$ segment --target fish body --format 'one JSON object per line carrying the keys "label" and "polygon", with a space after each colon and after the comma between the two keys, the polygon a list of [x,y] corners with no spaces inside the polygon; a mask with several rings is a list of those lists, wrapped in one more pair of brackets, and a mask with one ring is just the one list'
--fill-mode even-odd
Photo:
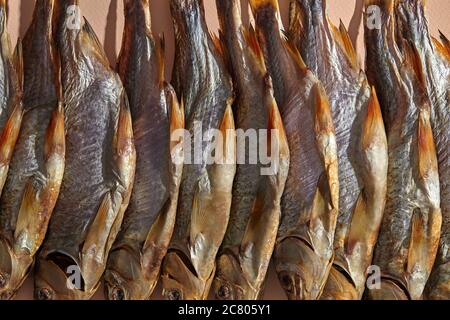
{"label": "fish body", "polygon": [[284,124],[290,152],[290,168],[281,204],[282,218],[275,251],[275,264],[279,279],[289,299],[317,299],[323,290],[333,259],[333,241],[338,209],[339,190],[337,148],[334,127],[328,99],[319,81],[306,66],[294,44],[287,41],[282,33],[282,25],[279,17],[278,2],[273,0],[267,1],[250,1],[255,16],[256,26],[265,55],[267,67],[273,79],[275,96]]}
{"label": "fish body", "polygon": [[88,299],[95,293],[105,268],[109,252],[121,225],[124,212],[128,204],[134,177],[136,155],[133,141],[132,120],[125,93],[119,77],[111,68],[95,34],[87,21],[80,21],[78,0],[61,0],[56,2],[56,41],[61,57],[62,85],[65,104],[66,162],[62,185],[45,240],[39,255],[35,272],[35,295],[38,300]]}
{"label": "fish body", "polygon": [[175,145],[171,145],[171,133],[184,128],[184,115],[179,107],[176,96],[171,86],[164,81],[164,59],[163,42],[152,35],[151,27],[149,0],[126,0],[125,5],[125,25],[122,50],[119,58],[118,69],[128,95],[133,123],[134,138],[137,155],[136,174],[133,190],[120,232],[111,250],[105,275],[105,291],[108,298],[114,300],[141,300],[150,298],[158,280],[160,267],[174,229],[179,184],[181,179],[182,163],[172,163],[171,151],[180,152],[179,146],[183,141],[178,141]]}
{"label": "fish body", "polygon": [[441,33],[441,41],[431,36],[429,31],[425,14],[425,1],[421,0],[397,1],[395,9],[397,25],[398,25],[397,34],[398,42],[402,38],[414,44],[422,63],[422,69],[426,79],[427,93],[431,100],[431,121],[438,159],[442,216],[443,221],[440,244],[433,271],[426,289],[426,297],[432,299],[450,299],[450,186],[450,86],[450,47],[447,38]]}
{"label": "fish body", "polygon": [[375,90],[371,90],[364,72],[360,70],[356,54],[343,23],[337,29],[328,18],[326,11],[326,0],[292,0],[291,4],[289,37],[293,39],[301,53],[306,64],[322,83],[329,98],[334,122],[337,141],[339,165],[339,211],[334,242],[335,259],[332,272],[321,299],[361,299],[365,288],[366,271],[370,264],[384,210],[386,191],[388,159],[386,134],[380,109]]}
{"label": "fish body", "polygon": [[[276,240],[280,217],[280,202],[289,168],[289,152],[282,122],[273,93],[271,79],[266,70],[263,54],[253,29],[246,28],[241,21],[240,1],[234,0],[226,1],[218,0],[216,2],[221,24],[222,39],[234,81],[236,94],[235,107],[235,117],[237,133],[249,135],[248,145],[240,135],[237,139],[238,143],[237,156],[238,162],[234,185],[229,225],[217,260],[217,269],[214,284],[216,298],[226,300],[256,300],[263,294],[264,282]],[[264,130],[273,130],[265,135],[276,134],[276,148],[270,152],[277,168],[271,173],[265,174],[263,168],[268,169],[259,158],[254,161],[262,144],[266,144],[269,150],[275,141],[271,141],[262,134]]]}
{"label": "fish body", "polygon": [[421,59],[414,44],[403,41],[400,44],[395,36],[397,25],[395,19],[393,1],[367,0],[366,5],[370,13],[369,6],[376,5],[381,13],[381,28],[368,28],[370,16],[366,14],[366,25],[365,36],[367,51],[367,61],[366,66],[369,79],[377,89],[387,128],[389,155],[388,188],[385,212],[373,261],[373,265],[377,266],[381,273],[381,282],[378,288],[369,288],[365,296],[370,299],[421,299],[424,288],[432,268],[438,246],[442,219],[440,208],[440,197],[437,156],[431,126],[431,103],[426,88],[426,82],[421,65]]}
{"label": "fish body", "polygon": [[[23,105],[24,113],[21,129],[10,165],[10,169],[0,201],[0,208],[3,222],[4,217],[8,217],[7,224],[2,223],[2,232],[6,242],[1,243],[0,255],[5,264],[9,264],[11,271],[7,288],[4,295],[12,297],[25,279],[30,270],[35,255],[45,236],[50,218],[58,196],[64,170],[65,141],[64,134],[64,117],[62,101],[58,101],[59,75],[59,61],[55,51],[52,28],[52,15],[54,0],[40,0],[36,2],[33,20],[23,40],[24,86]],[[7,257],[2,255],[9,252]]]}
{"label": "fish body", "polygon": [[236,139],[234,131],[234,121],[231,106],[233,102],[233,92],[231,78],[226,67],[220,48],[215,44],[207,29],[202,0],[171,0],[171,10],[175,29],[176,51],[173,83],[178,96],[184,103],[186,127],[190,137],[185,144],[185,161],[180,189],[175,229],[168,253],[164,260],[162,271],[163,293],[164,297],[171,300],[198,300],[207,298],[214,276],[216,267],[215,260],[227,228],[231,203],[231,193],[236,167]]}

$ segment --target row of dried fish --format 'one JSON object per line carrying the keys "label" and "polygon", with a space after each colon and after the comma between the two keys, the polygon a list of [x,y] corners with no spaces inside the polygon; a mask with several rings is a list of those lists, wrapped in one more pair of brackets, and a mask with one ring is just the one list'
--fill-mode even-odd
{"label": "row of dried fish", "polygon": [[[389,299],[450,298],[448,185],[450,44],[443,35],[441,42],[429,36],[422,0],[366,0],[367,75],[361,68],[345,26],[335,27],[327,17],[325,0],[291,0],[289,27],[285,32],[276,0],[250,0],[256,26],[246,26],[241,17],[241,3],[237,0],[216,0],[221,29],[219,38],[208,32],[202,0],[174,0],[170,1],[175,31],[176,53],[172,88],[164,79],[164,39],[152,34],[149,0],[124,0],[125,27],[117,74],[112,70],[98,39],[87,21],[77,24],[78,0],[37,0],[32,24],[13,55],[6,30],[6,1],[0,1],[2,32],[2,98],[1,178],[4,183],[0,201],[0,298],[13,298],[28,274],[34,269],[36,299],[88,299],[95,293],[103,276],[106,296],[111,300],[150,298],[160,277],[166,299],[207,299],[212,287],[217,299],[261,299],[272,253],[276,270],[289,299]],[[237,159],[248,159],[250,150],[237,149],[235,130],[275,130],[280,133],[263,141],[270,148],[275,142],[278,162],[272,175],[261,175],[262,164],[240,164]],[[221,158],[211,165],[208,152],[197,153],[179,129],[186,129],[194,137],[200,125],[202,130],[216,129],[223,135]],[[368,270],[372,264],[381,268],[380,289],[366,289]],[[380,28],[369,28],[369,14],[376,5]],[[202,150],[210,150],[217,142],[212,135],[200,141]],[[189,156],[198,160],[192,165],[182,159]]]}

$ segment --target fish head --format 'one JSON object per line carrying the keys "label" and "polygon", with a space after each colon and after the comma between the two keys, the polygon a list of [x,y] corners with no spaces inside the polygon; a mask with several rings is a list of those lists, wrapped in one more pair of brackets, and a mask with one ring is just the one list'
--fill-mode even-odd
{"label": "fish head", "polygon": [[12,246],[10,246],[9,242],[5,239],[0,238],[0,300],[9,300],[14,297],[28,274],[32,263],[32,258],[25,252],[20,252],[20,249],[17,254]]}
{"label": "fish head", "polygon": [[85,284],[79,265],[75,262],[76,260],[67,255],[59,253],[55,253],[44,256],[40,256],[37,261],[37,265],[35,271],[35,298],[38,300],[87,300],[94,294],[98,286],[90,290],[85,290]]}
{"label": "fish head", "polygon": [[275,251],[276,271],[281,285],[290,300],[314,300],[319,298],[323,288],[324,278],[328,273],[332,260],[328,262],[324,261],[317,255],[309,244],[303,239],[296,237],[288,237],[280,241]]}
{"label": "fish head", "polygon": [[206,299],[215,271],[215,269],[209,278],[205,280],[199,279],[195,270],[191,263],[184,253],[176,251],[170,251],[166,256],[163,264],[161,276],[163,288],[163,295],[166,300],[202,300]]}
{"label": "fish head", "polygon": [[228,252],[224,252],[217,260],[217,270],[213,285],[215,295],[218,300],[254,300],[258,299],[260,290],[257,290],[251,286],[241,267],[238,257],[232,253]]}
{"label": "fish head", "polygon": [[140,255],[124,247],[122,247],[110,253],[107,269],[104,276],[104,283],[105,297],[110,300],[145,300],[149,298],[156,282],[156,278],[154,281],[146,277],[146,275],[142,269]]}
{"label": "fish head", "polygon": [[12,287],[11,274],[12,276],[12,267],[13,261],[12,263],[10,248],[6,240],[1,239],[0,244],[0,300],[8,300],[12,297],[13,293],[11,289]]}

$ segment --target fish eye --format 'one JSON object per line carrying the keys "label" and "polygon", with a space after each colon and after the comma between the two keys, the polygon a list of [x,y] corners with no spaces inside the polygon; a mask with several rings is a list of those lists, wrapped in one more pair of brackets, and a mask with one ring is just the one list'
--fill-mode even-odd
{"label": "fish eye", "polygon": [[224,284],[218,289],[217,294],[218,298],[223,299],[227,299],[229,298],[231,294],[231,290],[229,286]]}
{"label": "fish eye", "polygon": [[45,288],[42,288],[37,291],[37,299],[40,300],[52,300],[53,296],[53,294],[49,289]]}
{"label": "fish eye", "polygon": [[116,287],[114,289],[113,287],[111,298],[112,296],[112,300],[125,300],[125,293],[123,289]]}
{"label": "fish eye", "polygon": [[4,288],[5,287],[7,282],[6,277],[2,274],[0,272],[0,288]]}
{"label": "fish eye", "polygon": [[293,289],[293,283],[291,277],[287,274],[285,274],[280,276],[280,282],[282,286],[285,290],[290,291]]}
{"label": "fish eye", "polygon": [[13,296],[13,292],[11,291],[5,291],[7,292],[0,293],[0,300],[10,300]]}
{"label": "fish eye", "polygon": [[175,289],[170,289],[172,290],[168,290],[167,295],[167,299],[170,300],[181,300],[181,292],[179,290]]}

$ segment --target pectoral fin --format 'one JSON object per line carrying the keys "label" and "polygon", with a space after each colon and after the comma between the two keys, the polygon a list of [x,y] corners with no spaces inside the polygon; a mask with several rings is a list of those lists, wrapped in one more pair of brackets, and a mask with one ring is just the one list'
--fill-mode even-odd
{"label": "pectoral fin", "polygon": [[118,199],[114,199],[114,194],[109,192],[106,193],[95,217],[86,235],[81,252],[81,268],[83,277],[87,291],[89,291],[96,286],[99,279],[104,270],[108,253],[113,240],[115,239],[115,235],[112,230],[119,220],[118,213],[120,202]]}
{"label": "pectoral fin", "polygon": [[23,107],[21,101],[15,105],[15,106],[4,127],[0,139],[0,193],[3,188],[5,183],[9,168],[9,166],[17,140],[19,136],[23,115]]}

